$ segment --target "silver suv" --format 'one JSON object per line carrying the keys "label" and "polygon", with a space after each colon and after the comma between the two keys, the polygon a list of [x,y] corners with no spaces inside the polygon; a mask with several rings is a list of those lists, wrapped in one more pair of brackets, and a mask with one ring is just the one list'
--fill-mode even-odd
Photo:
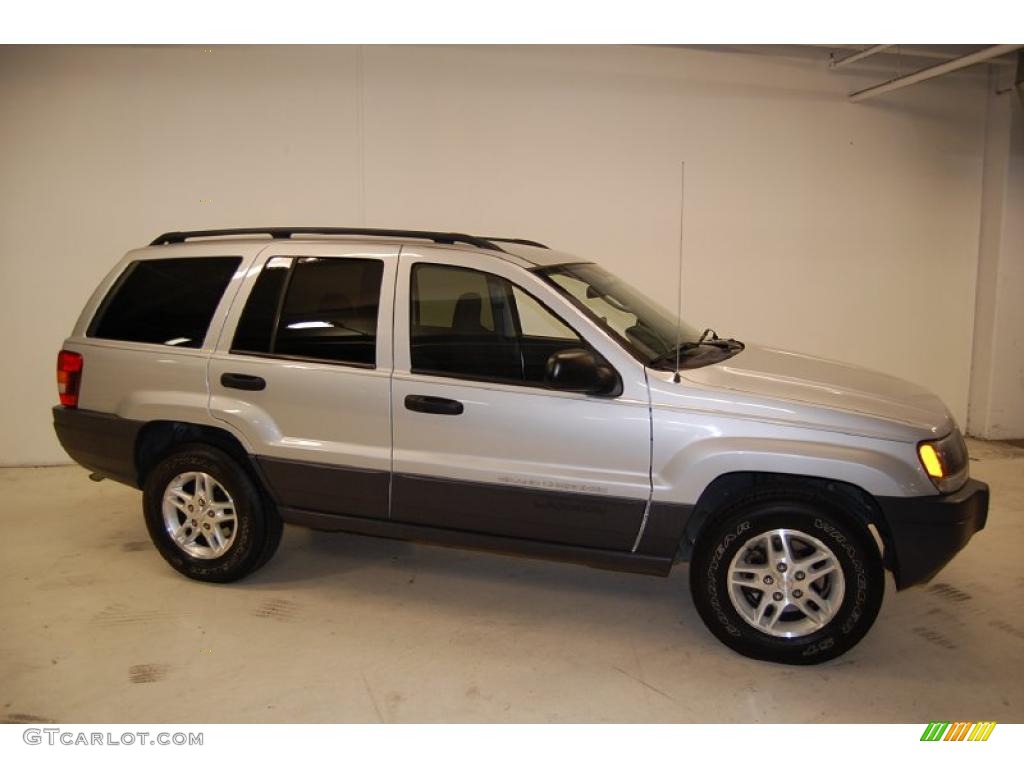
{"label": "silver suv", "polygon": [[968,452],[944,403],[922,388],[869,370],[698,332],[600,267],[530,241],[435,232],[323,228],[269,228],[168,233],[126,256],[96,290],[58,356],[59,406],[54,409],[55,431],[68,454],[94,474],[142,489],[145,520],[157,550],[175,569],[194,579],[226,583],[261,567],[276,551],[284,522],[329,530],[518,553],[665,576],[677,560],[689,560],[692,598],[709,629],[730,648],[753,658],[800,664],[830,660],[852,647],[868,631],[881,605],[887,567],[899,589],[930,579],[987,521],[988,487],[968,478]]}

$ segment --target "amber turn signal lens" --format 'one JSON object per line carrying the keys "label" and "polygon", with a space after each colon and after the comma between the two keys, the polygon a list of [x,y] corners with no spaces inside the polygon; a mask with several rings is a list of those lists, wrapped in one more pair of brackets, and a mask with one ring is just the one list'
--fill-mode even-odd
{"label": "amber turn signal lens", "polygon": [[939,479],[944,477],[944,472],[942,464],[938,454],[934,446],[929,443],[922,443],[918,448],[919,455],[923,466],[930,477]]}

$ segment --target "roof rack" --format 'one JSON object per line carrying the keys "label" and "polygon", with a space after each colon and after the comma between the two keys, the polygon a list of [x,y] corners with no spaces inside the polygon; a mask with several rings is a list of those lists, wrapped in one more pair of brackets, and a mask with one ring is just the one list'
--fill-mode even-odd
{"label": "roof rack", "polygon": [[533,240],[518,238],[492,237],[485,236],[482,238],[492,242],[503,243],[511,243],[541,248],[546,249],[550,249],[547,245]]}
{"label": "roof rack", "polygon": [[[483,238],[460,233],[389,229],[321,227],[257,227],[255,228],[241,228],[169,232],[162,234],[153,240],[150,245],[162,245],[182,243],[189,239],[260,234],[270,235],[273,239],[288,239],[295,235],[311,234],[322,235],[348,235],[424,239],[440,244],[451,244],[460,243],[472,245],[482,249],[503,252],[502,248],[493,241],[500,239]],[[503,240],[507,242],[516,242],[537,245],[528,241]]]}

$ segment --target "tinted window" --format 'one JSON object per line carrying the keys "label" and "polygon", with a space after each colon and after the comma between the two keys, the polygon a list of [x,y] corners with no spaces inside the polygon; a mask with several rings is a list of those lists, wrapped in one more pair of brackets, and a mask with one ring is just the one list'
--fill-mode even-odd
{"label": "tinted window", "polygon": [[483,380],[542,385],[547,358],[558,350],[586,346],[576,333],[533,297],[503,278],[471,269],[436,264],[418,264],[413,267],[411,279],[411,321],[410,334],[412,367],[414,371]]}
{"label": "tinted window", "polygon": [[525,337],[575,339],[579,338],[574,331],[531,296],[517,287],[512,288],[519,322],[520,332]]}
{"label": "tinted window", "polygon": [[415,266],[413,278],[415,289],[415,309],[418,325],[430,328],[458,328],[463,333],[473,327],[483,331],[493,332],[495,328],[492,303],[483,300],[489,295],[487,275],[474,270],[425,264]]}
{"label": "tinted window", "polygon": [[269,353],[282,292],[293,260],[290,258],[277,257],[270,259],[260,274],[250,294],[242,314],[233,340],[232,351],[244,351],[262,353]]}
{"label": "tinted window", "polygon": [[[270,261],[259,276],[241,316],[232,347],[233,351],[280,355],[374,366],[376,355],[376,335],[383,262],[377,260],[341,258],[275,258]],[[286,294],[282,303],[280,298],[283,290]]]}
{"label": "tinted window", "polygon": [[[666,310],[620,279],[595,264],[568,264],[549,267],[539,271],[540,276],[547,280],[611,333],[629,351],[647,364],[674,366],[674,352],[679,342],[697,342],[699,331]],[[705,354],[711,349],[705,346],[691,350],[682,359],[688,359],[690,354],[700,355],[701,365],[709,362]],[[716,363],[723,356],[719,355],[711,359]]]}
{"label": "tinted window", "polygon": [[93,337],[195,348],[201,347],[213,315],[228,283],[241,261],[239,257],[210,257],[149,260],[132,263],[112,289],[89,329],[88,335]]}

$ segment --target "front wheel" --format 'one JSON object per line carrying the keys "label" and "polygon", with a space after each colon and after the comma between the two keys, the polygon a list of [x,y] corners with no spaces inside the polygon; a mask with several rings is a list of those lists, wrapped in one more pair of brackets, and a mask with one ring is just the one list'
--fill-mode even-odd
{"label": "front wheel", "polygon": [[750,658],[793,664],[813,664],[836,658],[854,646],[868,632],[880,608],[884,592],[884,570],[877,548],[866,527],[853,524],[840,506],[823,494],[775,491],[749,497],[730,508],[699,537],[691,565],[691,591],[698,611],[709,629],[728,647]]}

